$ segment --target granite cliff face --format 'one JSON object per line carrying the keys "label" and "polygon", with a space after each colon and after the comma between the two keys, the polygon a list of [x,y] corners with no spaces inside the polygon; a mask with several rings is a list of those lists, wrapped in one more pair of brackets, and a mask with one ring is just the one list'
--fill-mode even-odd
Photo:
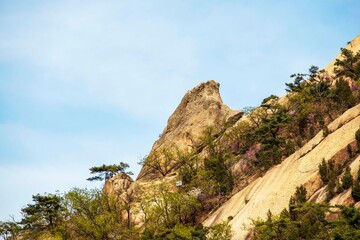
{"label": "granite cliff face", "polygon": [[[354,150],[358,150],[355,141],[355,134],[360,125],[360,105],[357,105],[344,113],[328,125],[330,135],[324,134],[322,130],[312,139],[300,149],[287,158],[280,164],[273,167],[263,176],[253,181],[246,187],[235,194],[217,210],[208,216],[208,218],[202,223],[206,226],[211,226],[227,220],[231,216],[232,220],[229,222],[235,233],[233,239],[247,239],[251,225],[251,219],[265,218],[268,210],[275,214],[280,213],[282,209],[287,208],[290,198],[294,193],[297,186],[304,185],[308,192],[308,200],[314,202],[325,202],[326,188],[322,186],[318,170],[318,166],[324,158],[327,161],[331,159],[335,160],[336,164],[343,164],[349,157],[347,151],[347,146],[350,145]],[[331,199],[329,203],[333,205],[338,204],[350,205],[355,203],[351,196],[351,189],[337,195]],[[345,48],[355,52],[360,51],[360,34],[348,44]],[[360,163],[360,157],[356,157],[350,164],[352,176],[356,178]],[[340,53],[324,70],[333,75],[335,66],[335,59],[341,59]],[[280,103],[287,104],[286,96],[281,99]],[[244,121],[247,119],[243,118],[238,121]]]}
{"label": "granite cliff face", "polygon": [[[174,148],[184,150],[192,147],[206,128],[213,127],[215,131],[220,131],[226,123],[229,125],[234,124],[238,119],[242,117],[243,113],[239,111],[232,110],[226,105],[222,101],[219,90],[220,84],[212,80],[200,84],[191,90],[187,92],[174,112],[170,117],[164,130],[159,139],[155,142],[149,155],[151,155],[160,150],[166,148]],[[142,188],[150,187],[151,185],[173,180],[176,175],[176,169],[164,177],[152,169],[144,166],[135,181],[124,174],[118,174],[106,182],[103,191],[108,194],[124,195],[130,189],[131,191]]]}
{"label": "granite cliff face", "polygon": [[[290,197],[294,194],[296,187],[303,184],[307,188],[309,202],[325,202],[326,189],[321,182],[318,167],[322,160],[334,159],[336,163],[343,163],[349,158],[347,148],[349,144],[354,151],[358,151],[355,141],[355,132],[360,128],[360,104],[349,109],[340,116],[327,125],[328,133],[320,131],[308,142],[279,164],[274,166],[261,176],[257,175],[249,176],[245,179],[247,185],[235,186],[231,197],[217,209],[207,215],[203,224],[208,227],[228,220],[235,233],[233,239],[246,239],[250,229],[251,219],[265,218],[268,210],[275,214],[279,213],[282,209],[288,207]],[[226,132],[242,122],[249,121],[248,117],[242,117],[242,112],[232,110],[222,102],[219,91],[219,84],[211,80],[197,86],[186,93],[178,107],[170,117],[161,137],[155,142],[149,156],[162,149],[171,148],[186,150],[196,146],[199,138],[207,127],[212,126],[215,132]],[[159,175],[154,169],[144,166],[141,171],[136,181],[123,174],[119,174],[105,183],[104,192],[124,197],[135,194],[141,189],[146,189],[162,182],[168,182],[176,180],[176,168],[164,176]],[[343,204],[347,205],[356,203],[351,197],[350,189],[332,198],[329,204]],[[344,47],[355,52],[360,50],[360,35]],[[360,164],[360,155],[349,164],[353,176],[355,177]],[[242,175],[240,161],[233,165],[232,174]],[[334,71],[334,61],[324,69],[331,75]],[[284,106],[288,104],[287,95],[277,101]],[[335,58],[341,58],[340,54]],[[175,187],[170,191],[176,191]]]}
{"label": "granite cliff face", "polygon": [[[282,209],[287,207],[289,202],[290,197],[294,194],[297,186],[304,184],[309,192],[309,197],[315,194],[321,187],[320,177],[318,171],[318,166],[323,159],[329,160],[355,140],[355,132],[359,129],[360,121],[360,105],[357,105],[346,112],[328,126],[331,133],[325,137],[322,131],[320,132],[304,146],[286,159],[280,164],[273,167],[262,177],[258,178],[243,189],[237,193],[205,220],[204,225],[209,226],[219,223],[228,219],[229,216],[234,218],[229,222],[235,231],[234,239],[245,239],[248,233],[252,219],[265,218],[268,210],[276,214],[280,213]],[[360,159],[358,157],[351,166],[357,166]],[[337,201],[338,204],[343,204],[343,201]],[[353,173],[357,170],[353,168]]]}
{"label": "granite cliff face", "polygon": [[[226,122],[230,123],[234,123],[242,116],[242,112],[232,110],[226,105],[222,101],[219,91],[220,84],[212,80],[210,80],[197,86],[191,90],[187,92],[174,112],[170,117],[164,130],[159,139],[155,142],[149,155],[162,148],[170,147],[185,150],[195,145],[203,131],[208,127],[214,127],[217,132],[224,126]],[[137,180],[144,180],[155,179],[160,176],[146,166],[142,168]]]}

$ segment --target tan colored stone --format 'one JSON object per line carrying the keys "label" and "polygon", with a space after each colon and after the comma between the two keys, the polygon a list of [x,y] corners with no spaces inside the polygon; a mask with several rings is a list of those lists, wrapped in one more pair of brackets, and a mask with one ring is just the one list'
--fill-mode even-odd
{"label": "tan colored stone", "polygon": [[[360,50],[360,35],[359,35],[355,38],[349,43],[345,46],[345,48],[354,52],[355,53]],[[336,59],[341,59],[341,53],[339,53],[331,63],[324,68],[330,75],[333,75],[334,73],[335,63]]]}
{"label": "tan colored stone", "polygon": [[105,181],[105,184],[103,189],[103,193],[110,195],[120,195],[127,191],[130,187],[134,181],[133,180],[131,177],[126,174],[122,173],[118,173],[113,177]]}
{"label": "tan colored stone", "polygon": [[[174,112],[170,117],[164,130],[159,139],[155,142],[149,155],[150,155],[161,148],[175,148],[183,150],[187,150],[196,144],[203,132],[208,127],[213,127],[217,132],[224,126],[226,122],[233,124],[242,116],[241,112],[232,110],[226,105],[222,101],[219,91],[220,84],[212,80],[210,80],[197,86],[191,90],[187,92]],[[143,167],[137,179],[140,180],[149,180],[159,178],[158,174],[147,167]]]}
{"label": "tan colored stone", "polygon": [[[309,181],[314,178],[318,171],[318,166],[324,157],[327,160],[332,158],[336,153],[345,147],[354,140],[356,132],[360,124],[360,105],[350,109],[337,119],[330,126],[334,131],[324,138],[322,132],[318,133],[314,138],[298,151],[291,155],[280,164],[269,170],[263,177],[258,179],[236,194],[222,206],[205,220],[204,225],[209,226],[219,223],[231,216],[235,217],[230,222],[235,232],[234,239],[245,239],[252,220],[250,219],[265,218],[266,214],[269,209],[275,214],[280,213],[283,208],[287,207],[290,197],[294,194],[296,187]],[[335,126],[339,127],[335,131]],[[242,228],[245,224],[246,228]],[[343,122],[343,124],[338,123]]]}

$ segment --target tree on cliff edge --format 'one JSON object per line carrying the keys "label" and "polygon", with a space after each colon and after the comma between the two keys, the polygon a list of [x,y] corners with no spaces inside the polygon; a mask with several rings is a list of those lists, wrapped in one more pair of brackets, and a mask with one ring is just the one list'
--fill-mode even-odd
{"label": "tree on cliff edge", "polygon": [[117,165],[115,164],[111,165],[107,165],[103,164],[102,166],[96,166],[92,167],[89,169],[91,174],[97,174],[96,176],[88,178],[87,180],[90,181],[101,181],[112,177],[116,174],[120,172],[129,175],[133,175],[133,173],[131,172],[126,172],[125,170],[130,167],[129,166],[128,164],[121,162]]}

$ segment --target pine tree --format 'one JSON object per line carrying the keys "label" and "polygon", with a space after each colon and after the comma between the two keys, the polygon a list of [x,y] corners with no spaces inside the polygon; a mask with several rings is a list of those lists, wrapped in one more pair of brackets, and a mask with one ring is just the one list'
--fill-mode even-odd
{"label": "pine tree", "polygon": [[307,199],[306,194],[307,196],[307,191],[305,187],[302,185],[298,186],[300,187],[296,187],[295,198],[296,203],[299,204],[305,203]]}
{"label": "pine tree", "polygon": [[353,185],[352,188],[351,194],[353,198],[356,202],[360,201],[360,181],[358,180],[356,180]]}
{"label": "pine tree", "polygon": [[358,148],[359,150],[360,148],[360,128],[356,131],[355,136],[355,138],[357,142]]}
{"label": "pine tree", "polygon": [[341,179],[341,189],[344,190],[348,189],[352,186],[353,182],[353,180],[352,176],[350,172],[350,167],[346,167],[345,172]]}
{"label": "pine tree", "polygon": [[329,179],[328,174],[328,167],[326,162],[325,159],[323,159],[321,164],[319,164],[319,171],[321,179],[324,184],[327,184]]}
{"label": "pine tree", "polygon": [[353,198],[356,202],[360,201],[360,168],[359,166],[358,174],[356,179],[352,187],[352,191],[351,193]]}
{"label": "pine tree", "polygon": [[336,189],[336,179],[337,181],[336,175],[334,171],[331,171],[329,174],[329,181],[327,185],[327,201],[331,200],[335,195]]}
{"label": "pine tree", "polygon": [[334,72],[336,75],[336,77],[348,77],[354,80],[359,80],[360,70],[360,66],[359,68],[360,62],[360,51],[354,54],[354,52],[345,48],[341,48],[341,53],[342,59],[336,59]]}
{"label": "pine tree", "polygon": [[124,171],[130,166],[126,163],[120,162],[119,165],[114,164],[112,165],[107,165],[103,164],[102,166],[96,166],[92,167],[89,169],[91,174],[97,174],[97,176],[91,177],[86,180],[90,181],[100,181],[113,177],[116,173],[120,172],[124,173],[128,175],[132,175],[134,173],[130,172],[128,172]]}

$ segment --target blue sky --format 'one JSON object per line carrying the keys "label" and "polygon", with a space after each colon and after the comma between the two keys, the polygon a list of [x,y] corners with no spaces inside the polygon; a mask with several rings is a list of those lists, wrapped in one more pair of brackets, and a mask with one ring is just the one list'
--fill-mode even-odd
{"label": "blue sky", "polygon": [[68,190],[72,187],[92,187],[102,185],[88,183],[85,179],[89,177],[88,168],[95,165],[117,163],[121,161],[129,163],[133,172],[137,174],[141,168],[137,164],[140,158],[146,155],[165,126],[167,119],[175,109],[185,92],[201,82],[211,79],[220,82],[223,101],[234,109],[258,105],[262,99],[272,94],[284,95],[284,82],[290,81],[289,75],[296,72],[304,72],[312,65],[323,67],[328,64],[344,45],[360,33],[360,4],[357,0],[297,1],[214,1],[189,0],[179,1],[90,1],[52,1],[0,0],[0,203],[0,220],[7,220],[9,215],[14,214],[18,219],[20,208],[30,202],[32,194]]}

